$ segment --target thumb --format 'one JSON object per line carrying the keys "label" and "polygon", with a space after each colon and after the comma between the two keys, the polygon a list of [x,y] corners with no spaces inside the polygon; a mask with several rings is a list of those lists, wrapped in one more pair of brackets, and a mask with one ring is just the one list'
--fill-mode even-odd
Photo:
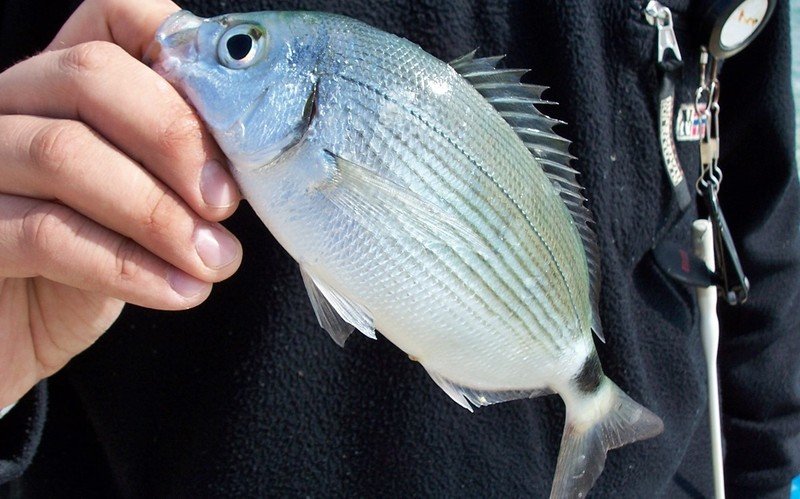
{"label": "thumb", "polygon": [[145,0],[133,2],[129,0],[86,0],[67,21],[45,50],[57,50],[90,41],[107,41],[117,44],[134,57],[140,60],[154,37],[156,30],[166,17],[180,8],[170,0]]}

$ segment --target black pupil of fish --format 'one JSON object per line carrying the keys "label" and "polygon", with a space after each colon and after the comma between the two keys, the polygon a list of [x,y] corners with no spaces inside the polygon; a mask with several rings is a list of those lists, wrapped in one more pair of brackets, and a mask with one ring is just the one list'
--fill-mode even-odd
{"label": "black pupil of fish", "polygon": [[235,60],[242,60],[250,53],[253,43],[251,36],[247,34],[236,34],[227,39],[226,45],[228,52],[231,58]]}

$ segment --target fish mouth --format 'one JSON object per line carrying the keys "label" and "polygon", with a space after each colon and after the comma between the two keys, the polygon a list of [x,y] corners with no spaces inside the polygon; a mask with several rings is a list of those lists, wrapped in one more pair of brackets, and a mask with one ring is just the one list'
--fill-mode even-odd
{"label": "fish mouth", "polygon": [[167,17],[156,32],[154,41],[149,46],[143,58],[144,63],[150,66],[164,77],[174,71],[181,62],[195,62],[198,56],[197,37],[198,28],[207,20],[199,17],[186,10],[181,10]]}
{"label": "fish mouth", "polygon": [[156,40],[163,45],[169,45],[173,44],[173,40],[180,40],[184,39],[187,33],[193,34],[197,29],[206,20],[193,14],[187,10],[181,10],[168,16],[158,29],[155,36]]}

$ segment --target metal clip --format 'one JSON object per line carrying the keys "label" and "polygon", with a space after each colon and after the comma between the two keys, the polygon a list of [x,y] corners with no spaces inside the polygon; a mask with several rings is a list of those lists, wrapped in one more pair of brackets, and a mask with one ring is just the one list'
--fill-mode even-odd
{"label": "metal clip", "polygon": [[696,190],[705,204],[713,227],[716,271],[720,281],[719,288],[721,296],[731,305],[741,304],[748,298],[749,282],[745,275],[718,199],[718,194],[722,179],[722,171],[719,166],[720,136],[719,111],[720,83],[718,77],[719,64],[717,60],[709,55],[703,46],[700,59],[701,69],[701,81],[696,93],[695,107],[705,118],[705,128],[700,143],[700,172],[696,185]]}
{"label": "metal clip", "polygon": [[716,192],[712,185],[708,184],[702,197],[705,203],[713,227],[716,270],[720,283],[718,287],[720,295],[731,305],[735,305],[743,303],[747,300],[750,286],[749,281],[745,275],[729,229],[721,209]]}
{"label": "metal clip", "polygon": [[702,120],[704,128],[700,142],[701,171],[696,183],[696,191],[700,196],[704,196],[709,185],[716,194],[722,181],[722,172],[718,165],[720,145],[719,116],[719,105],[720,85],[718,77],[718,65],[716,59],[712,58],[709,66],[709,55],[705,47],[702,47],[700,60],[701,68],[701,80],[695,94],[695,110],[705,118]]}

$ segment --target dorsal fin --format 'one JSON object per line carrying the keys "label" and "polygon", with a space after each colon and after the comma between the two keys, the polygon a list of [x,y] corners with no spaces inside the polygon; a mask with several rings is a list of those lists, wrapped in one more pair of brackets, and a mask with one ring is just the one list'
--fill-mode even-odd
{"label": "dorsal fin", "polygon": [[586,206],[582,188],[577,180],[577,171],[569,165],[574,158],[568,151],[570,142],[553,131],[553,127],[564,122],[550,118],[537,109],[535,105],[556,103],[542,99],[542,93],[547,87],[521,83],[520,79],[529,70],[517,69],[497,69],[497,64],[504,56],[475,58],[475,50],[450,62],[451,66],[483,96],[513,128],[541,167],[561,197],[572,216],[584,246],[590,277],[590,291],[592,300],[592,328],[600,339],[604,341],[598,310],[600,282],[599,249],[596,234],[588,224],[594,222],[592,214]]}

